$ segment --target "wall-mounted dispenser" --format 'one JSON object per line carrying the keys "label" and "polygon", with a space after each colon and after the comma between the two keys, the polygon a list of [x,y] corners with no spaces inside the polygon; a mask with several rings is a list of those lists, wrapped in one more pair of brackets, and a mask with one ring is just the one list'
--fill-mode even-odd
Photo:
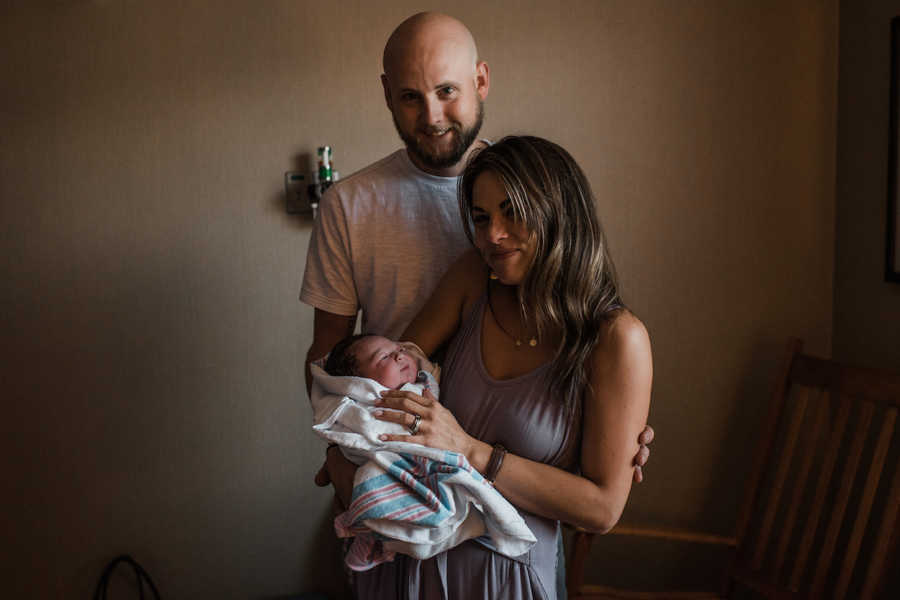
{"label": "wall-mounted dispenser", "polygon": [[284,173],[284,179],[286,206],[286,210],[288,214],[305,214],[314,212],[310,202],[307,189],[306,178],[303,173],[293,171],[289,171]]}
{"label": "wall-mounted dispenser", "polygon": [[322,146],[317,149],[318,169],[308,175],[295,171],[285,172],[285,186],[286,210],[288,214],[311,214],[315,220],[318,210],[318,206],[323,194],[328,187],[339,178],[339,173],[333,169],[332,156],[332,148],[328,146]]}

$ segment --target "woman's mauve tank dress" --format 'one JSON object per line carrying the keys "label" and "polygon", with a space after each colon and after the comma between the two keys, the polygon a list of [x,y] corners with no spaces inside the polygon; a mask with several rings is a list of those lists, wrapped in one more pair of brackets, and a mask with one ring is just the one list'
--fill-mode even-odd
{"label": "woman's mauve tank dress", "polygon": [[[551,397],[547,378],[549,363],[526,374],[509,380],[496,380],[487,373],[481,354],[481,334],[487,295],[482,295],[463,322],[447,353],[441,384],[441,402],[450,409],[463,428],[471,435],[490,444],[501,443],[510,453],[570,470],[577,460],[578,418],[570,416],[560,399]],[[556,599],[557,521],[520,511],[538,541],[527,554],[513,558],[497,554],[478,541],[470,540],[433,558],[422,561],[398,554],[394,561],[382,564],[372,570],[355,574],[355,591],[358,598],[383,600]]]}

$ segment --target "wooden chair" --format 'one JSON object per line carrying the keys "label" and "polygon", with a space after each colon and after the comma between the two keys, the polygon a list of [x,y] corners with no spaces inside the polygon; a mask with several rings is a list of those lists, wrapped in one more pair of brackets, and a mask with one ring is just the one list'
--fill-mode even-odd
{"label": "wooden chair", "polygon": [[900,374],[848,366],[802,354],[800,340],[790,340],[772,397],[737,518],[733,536],[725,537],[685,531],[619,526],[609,533],[726,546],[731,552],[719,593],[651,592],[628,591],[584,583],[585,562],[594,535],[583,531],[575,532],[568,565],[569,598],[632,600],[655,598],[726,598],[740,590],[743,597],[790,598],[885,598],[884,579],[889,570],[896,570],[900,503],[900,441],[894,433],[900,399]]}

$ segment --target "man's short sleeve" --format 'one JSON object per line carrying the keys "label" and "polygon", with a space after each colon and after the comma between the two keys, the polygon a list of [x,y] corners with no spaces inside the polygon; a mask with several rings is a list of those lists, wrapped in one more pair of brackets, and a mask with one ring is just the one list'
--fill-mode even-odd
{"label": "man's short sleeve", "polygon": [[320,203],[320,210],[311,234],[304,276],[300,294],[300,300],[314,307],[339,315],[351,316],[356,314],[359,304],[353,276],[350,239],[345,215],[340,198],[333,187],[326,194]]}

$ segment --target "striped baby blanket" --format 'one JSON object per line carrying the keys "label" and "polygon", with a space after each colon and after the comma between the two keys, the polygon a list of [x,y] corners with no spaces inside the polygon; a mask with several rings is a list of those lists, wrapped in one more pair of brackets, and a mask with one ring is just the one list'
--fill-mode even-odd
{"label": "striped baby blanket", "polygon": [[[384,387],[373,380],[359,377],[334,377],[312,364],[313,383],[311,397],[316,433],[327,440],[339,443],[346,456],[360,466],[355,475],[352,501],[347,510],[334,520],[338,536],[354,538],[345,561],[352,570],[365,570],[393,558],[397,552],[421,559],[429,558],[466,540],[479,537],[496,552],[513,557],[526,553],[537,540],[517,510],[458,453],[405,442],[382,443],[377,437],[382,433],[408,433],[402,426],[373,418],[374,404]],[[426,385],[437,397],[437,384],[431,374],[421,370],[419,380],[402,388],[421,394]]]}

